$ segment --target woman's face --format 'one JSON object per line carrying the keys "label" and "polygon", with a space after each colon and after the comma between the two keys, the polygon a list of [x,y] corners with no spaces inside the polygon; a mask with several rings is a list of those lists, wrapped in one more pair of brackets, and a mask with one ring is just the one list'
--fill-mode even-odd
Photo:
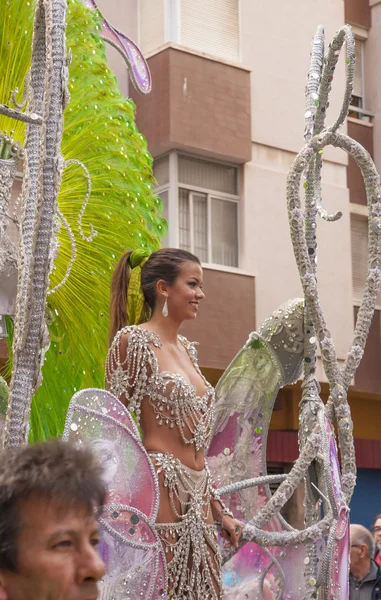
{"label": "woman's face", "polygon": [[203,280],[203,272],[201,267],[197,262],[189,261],[182,264],[180,272],[173,285],[168,288],[168,311],[170,316],[181,321],[196,318],[199,307],[199,302],[206,296],[202,290]]}

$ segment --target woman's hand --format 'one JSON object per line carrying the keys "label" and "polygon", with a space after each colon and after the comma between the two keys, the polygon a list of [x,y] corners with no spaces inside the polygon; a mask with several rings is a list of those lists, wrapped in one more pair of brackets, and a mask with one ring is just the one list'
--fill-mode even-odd
{"label": "woman's hand", "polygon": [[233,517],[233,513],[223,505],[218,497],[211,499],[211,507],[213,516],[216,522],[221,527],[220,534],[226,541],[225,547],[233,546],[238,549],[238,544],[243,528],[243,524]]}
{"label": "woman's hand", "polygon": [[241,536],[243,528],[243,524],[236,519],[230,516],[225,514],[223,517],[222,522],[221,536],[226,540],[225,547],[233,546],[236,548],[238,548],[240,536]]}

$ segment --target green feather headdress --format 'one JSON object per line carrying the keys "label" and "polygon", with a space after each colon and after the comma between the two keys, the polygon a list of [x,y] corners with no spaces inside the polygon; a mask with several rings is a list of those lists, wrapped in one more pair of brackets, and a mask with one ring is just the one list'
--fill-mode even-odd
{"label": "green feather headdress", "polygon": [[[153,192],[152,160],[144,138],[138,131],[134,120],[135,107],[132,101],[121,96],[115,76],[107,65],[104,43],[100,36],[100,15],[86,8],[80,0],[68,0],[67,33],[67,47],[72,53],[72,62],[69,68],[70,102],[66,110],[62,150],[66,162],[74,159],[83,162],[90,174],[92,189],[89,201],[82,218],[83,238],[80,234],[78,223],[88,182],[83,171],[76,163],[69,164],[64,173],[58,199],[58,207],[69,227],[59,226],[57,255],[50,279],[51,290],[63,280],[74,249],[76,256],[67,282],[48,298],[47,317],[51,341],[43,369],[43,382],[33,398],[31,420],[31,439],[35,440],[58,435],[62,432],[68,403],[74,392],[82,387],[103,387],[103,366],[107,348],[107,340],[110,280],[115,264],[125,250],[139,248],[152,252],[160,247],[160,241],[166,233],[166,221],[161,217],[162,201]],[[30,61],[33,17],[33,3],[25,0],[4,0],[0,5],[0,101],[8,104],[11,91],[17,87],[21,96]],[[14,141],[24,142],[25,126],[0,115],[0,130],[13,136]],[[91,225],[98,234],[90,242],[85,240],[91,233]]]}

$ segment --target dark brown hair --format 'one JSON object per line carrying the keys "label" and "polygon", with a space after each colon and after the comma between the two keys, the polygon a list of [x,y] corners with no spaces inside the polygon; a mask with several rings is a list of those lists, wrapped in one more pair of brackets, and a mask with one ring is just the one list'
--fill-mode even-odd
{"label": "dark brown hair", "polygon": [[[170,286],[174,283],[181,270],[181,266],[186,262],[194,262],[201,264],[199,258],[185,250],[173,248],[164,248],[152,253],[142,268],[141,277],[141,283],[145,301],[145,320],[148,320],[152,311],[154,310],[156,302],[156,285],[159,280],[165,280]],[[130,274],[130,264],[129,260],[132,252],[127,252],[122,256],[117,265],[112,278],[111,287],[110,316],[110,324],[109,343],[111,343],[116,333],[126,325],[128,321],[127,308],[127,297]]]}
{"label": "dark brown hair", "polygon": [[94,455],[88,448],[57,440],[52,440],[29,446],[7,449],[0,454],[0,569],[17,572],[18,566],[18,538],[21,526],[20,521],[20,511],[26,510],[25,503],[30,497],[38,496],[45,500],[55,500],[62,509],[68,509],[73,506],[82,506],[91,512],[95,506],[102,506],[105,501],[106,490],[102,478],[102,468]]}

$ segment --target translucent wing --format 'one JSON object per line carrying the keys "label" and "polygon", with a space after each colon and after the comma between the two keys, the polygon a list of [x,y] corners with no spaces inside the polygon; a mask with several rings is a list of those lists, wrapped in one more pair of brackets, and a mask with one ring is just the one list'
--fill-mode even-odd
{"label": "translucent wing", "polygon": [[109,493],[99,520],[102,532],[101,552],[107,568],[107,573],[101,585],[101,599],[110,599],[121,600],[127,597],[154,600],[166,598],[166,563],[162,545],[154,529],[159,503],[159,491],[156,473],[140,439],[139,433],[127,409],[108,391],[97,389],[85,389],[75,394],[70,402],[63,439],[89,444],[99,457],[104,468],[104,478]]}
{"label": "translucent wing", "polygon": [[331,600],[338,598],[348,598],[349,592],[349,509],[346,503],[342,488],[340,470],[337,451],[336,439],[329,419],[325,415],[324,420],[327,433],[329,448],[329,463],[326,476],[328,491],[328,495],[334,508],[334,518],[327,543],[325,559],[322,568],[322,578],[326,587],[325,593],[325,597]]}
{"label": "translucent wing", "polygon": [[[239,481],[266,475],[266,440],[274,403],[280,387],[298,379],[301,371],[303,356],[303,301],[299,299],[289,302],[275,311],[257,332],[252,333],[245,345],[233,360],[216,387],[217,413],[215,432],[208,454],[208,462],[217,488]],[[225,589],[224,600],[252,598],[272,599],[285,597],[294,590],[301,588],[303,574],[290,569],[295,562],[302,564],[305,557],[304,546],[288,548],[262,548],[253,543],[248,543],[224,565],[223,574]],[[271,493],[266,484],[245,489],[223,498],[238,517],[247,522],[265,505]],[[275,518],[270,521],[267,528],[273,531],[283,531],[287,526],[281,518]],[[290,570],[294,574],[286,578],[284,574]]]}
{"label": "translucent wing", "polygon": [[[152,84],[150,71],[147,63],[143,55],[136,44],[126,36],[111,25],[102,15],[101,27],[103,39],[109,43],[117,49],[123,57],[127,65],[131,79],[136,89],[145,94],[150,93]],[[92,10],[98,10],[95,0],[85,0],[85,4]]]}
{"label": "translucent wing", "polygon": [[[277,309],[258,331],[251,334],[247,342],[228,367],[218,384],[216,390],[216,403],[217,415],[214,436],[208,451],[208,461],[216,487],[221,487],[240,480],[266,475],[266,442],[269,425],[275,400],[280,387],[296,380],[300,373],[303,356],[303,301],[297,298]],[[239,518],[249,521],[264,504],[269,494],[267,485],[238,492],[227,500]]]}
{"label": "translucent wing", "polygon": [[303,545],[293,546],[286,548],[263,548],[253,543],[249,543],[244,546],[224,565],[223,570],[224,593],[223,600],[245,600],[249,599],[258,600],[280,600],[284,599],[303,600],[305,596],[305,592],[303,584],[303,570],[302,566],[305,559],[305,550]]}

